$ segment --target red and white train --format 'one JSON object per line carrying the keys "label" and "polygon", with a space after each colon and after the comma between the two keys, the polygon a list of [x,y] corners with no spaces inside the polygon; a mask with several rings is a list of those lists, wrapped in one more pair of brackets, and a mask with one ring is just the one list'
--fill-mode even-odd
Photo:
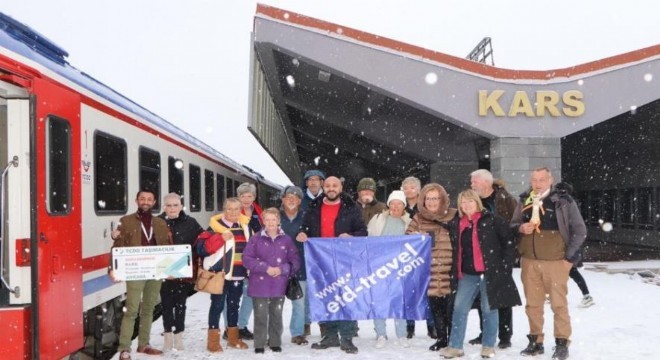
{"label": "red and white train", "polygon": [[65,51],[28,27],[0,13],[0,168],[1,172],[0,241],[0,359],[60,359],[67,356],[75,358],[82,354],[95,358],[104,358],[114,352],[125,290],[124,283],[112,283],[107,276],[112,228],[123,215],[135,211],[134,197],[139,188],[148,187],[157,190],[160,196],[169,192],[184,194],[184,207],[202,224],[207,224],[210,215],[219,211],[225,198],[233,195],[238,183],[247,182],[258,184],[259,201],[265,205],[272,204],[278,198],[280,187],[218,152],[68,64]]}

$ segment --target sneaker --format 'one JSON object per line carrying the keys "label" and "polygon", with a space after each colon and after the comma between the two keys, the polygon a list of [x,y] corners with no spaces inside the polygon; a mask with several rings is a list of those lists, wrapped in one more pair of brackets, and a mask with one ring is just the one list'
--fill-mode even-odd
{"label": "sneaker", "polygon": [[470,340],[467,342],[471,345],[481,345],[482,343],[482,334],[478,334],[480,335],[475,338]]}
{"label": "sneaker", "polygon": [[386,337],[382,336],[378,336],[376,342],[375,346],[377,349],[381,349],[385,347],[386,345],[386,341],[387,341]]}
{"label": "sneaker", "polygon": [[332,336],[334,337],[325,336],[327,337],[323,337],[323,338],[320,342],[314,343],[311,346],[312,349],[321,349],[321,350],[330,348],[331,347],[338,347],[341,345],[337,336]]}
{"label": "sneaker", "polygon": [[358,353],[358,348],[353,344],[352,339],[346,339],[342,338],[341,341],[340,349],[349,354],[354,354]]}
{"label": "sneaker", "polygon": [[583,308],[587,308],[591,306],[595,305],[595,303],[591,295],[587,294],[586,296],[585,294],[578,307]]}
{"label": "sneaker", "polygon": [[243,340],[253,340],[254,338],[254,336],[252,332],[251,333],[247,327],[245,327],[239,330],[239,338]]}
{"label": "sneaker", "polygon": [[446,347],[440,351],[440,356],[446,358],[444,359],[448,359],[465,356],[464,355],[464,351],[461,349]]}
{"label": "sneaker", "polygon": [[529,339],[529,343],[526,348],[519,353],[523,356],[533,356],[537,355],[545,353],[544,352],[544,347],[542,343],[537,343],[536,341],[538,337],[537,335],[527,335],[528,339]]}
{"label": "sneaker", "polygon": [[494,348],[490,347],[482,347],[481,353],[481,357],[484,358],[491,358],[495,356],[495,352]]}
{"label": "sneaker", "polygon": [[291,338],[291,342],[297,345],[307,345],[308,343],[308,341],[304,335],[302,336],[295,336]]}
{"label": "sneaker", "polygon": [[564,360],[568,359],[569,355],[568,346],[569,343],[567,339],[556,339],[555,342],[556,342],[556,346],[554,348],[554,352],[551,359]]}

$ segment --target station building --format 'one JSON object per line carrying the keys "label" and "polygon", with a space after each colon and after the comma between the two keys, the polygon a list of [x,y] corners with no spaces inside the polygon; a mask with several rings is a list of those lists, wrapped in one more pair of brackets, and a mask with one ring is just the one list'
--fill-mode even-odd
{"label": "station building", "polygon": [[[352,193],[361,177],[374,177],[379,183],[379,199],[398,187],[406,176],[418,176],[423,183],[437,182],[445,186],[455,204],[457,192],[469,187],[469,174],[479,168],[485,168],[507,183],[507,188],[514,196],[527,189],[530,170],[542,166],[550,168],[557,182],[566,181],[572,184],[586,221],[590,226],[590,238],[643,246],[660,247],[660,45],[655,46],[568,68],[544,71],[522,71],[499,68],[437,52],[273,7],[259,5],[255,14],[252,41],[249,129],[289,177],[298,184],[305,170],[316,169],[345,178],[345,190]],[[614,231],[604,233],[599,225],[610,222]]]}

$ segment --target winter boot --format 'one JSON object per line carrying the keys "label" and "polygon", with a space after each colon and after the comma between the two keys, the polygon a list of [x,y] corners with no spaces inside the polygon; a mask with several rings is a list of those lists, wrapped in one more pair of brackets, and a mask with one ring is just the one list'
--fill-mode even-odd
{"label": "winter boot", "polygon": [[254,334],[246,327],[245,327],[239,330],[239,338],[243,340],[253,340],[254,338]]}
{"label": "winter boot", "polygon": [[429,348],[430,351],[438,351],[442,349],[447,347],[448,345],[447,341],[443,339],[439,339],[432,345]]}
{"label": "winter boot", "polygon": [[544,352],[544,347],[542,343],[538,343],[537,341],[538,337],[537,335],[527,335],[528,340],[529,338],[529,343],[527,347],[519,353],[523,356],[533,356],[541,354],[545,353]]}
{"label": "winter boot", "polygon": [[164,338],[163,351],[168,351],[172,350],[173,344],[173,336],[172,332],[166,332],[163,334]]}
{"label": "winter boot", "polygon": [[239,336],[239,331],[238,327],[228,327],[227,330],[228,335],[228,339],[227,346],[231,348],[240,349],[247,349],[248,345],[242,341],[240,337]]}
{"label": "winter boot", "polygon": [[563,339],[557,338],[556,340],[555,338],[556,347],[555,345],[553,356],[552,354],[552,359],[562,360],[566,360],[569,356],[569,352],[568,348],[569,342],[567,339]]}
{"label": "winter boot", "polygon": [[209,329],[208,331],[207,344],[207,350],[210,352],[221,352],[223,351],[222,347],[220,343],[220,330],[218,329]]}
{"label": "winter boot", "polygon": [[346,338],[342,338],[340,342],[340,349],[342,350],[348,354],[354,354],[358,353],[358,348],[353,344],[352,339]]}
{"label": "winter boot", "polygon": [[482,343],[482,333],[480,333],[477,337],[468,341],[469,344],[472,345],[481,345]]}
{"label": "winter boot", "polygon": [[481,352],[481,357],[485,359],[487,358],[491,358],[495,357],[495,352],[494,348],[490,347],[487,347],[483,346]]}
{"label": "winter boot", "polygon": [[440,356],[446,359],[448,359],[465,356],[464,355],[464,351],[461,349],[446,347],[440,352]]}
{"label": "winter boot", "polygon": [[184,350],[183,339],[183,332],[179,332],[179,333],[174,334],[173,345],[174,349],[179,350]]}
{"label": "winter boot", "polygon": [[322,339],[323,338],[325,337],[326,327],[326,325],[322,323],[319,323],[319,328]]}
{"label": "winter boot", "polygon": [[408,324],[407,323],[406,330],[407,334],[406,337],[407,339],[411,339],[414,337],[415,331],[415,323],[413,322]]}
{"label": "winter boot", "polygon": [[339,347],[340,343],[339,339],[336,335],[334,336],[329,336],[323,337],[321,341],[316,343],[313,343],[311,346],[312,349],[321,349],[319,350],[327,349],[331,347]]}

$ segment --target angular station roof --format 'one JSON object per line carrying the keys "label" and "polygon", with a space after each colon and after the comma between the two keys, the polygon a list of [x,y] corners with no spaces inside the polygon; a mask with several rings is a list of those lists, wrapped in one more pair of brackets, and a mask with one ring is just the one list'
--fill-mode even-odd
{"label": "angular station roof", "polygon": [[[268,97],[278,116],[262,116],[252,109],[249,128],[289,176],[296,181],[300,178],[300,171],[309,168],[321,168],[330,173],[346,176],[350,185],[365,175],[381,179],[398,179],[428,168],[431,163],[467,163],[476,161],[489,150],[491,139],[506,137],[522,138],[535,137],[560,138],[660,99],[660,81],[652,76],[660,76],[660,45],[568,68],[543,71],[521,71],[498,68],[415,46],[270,6],[258,5],[254,21],[253,46],[253,72],[259,72],[268,91]],[[262,129],[280,128],[290,146],[271,146]],[[253,85],[253,109],[257,91],[258,86]]]}

